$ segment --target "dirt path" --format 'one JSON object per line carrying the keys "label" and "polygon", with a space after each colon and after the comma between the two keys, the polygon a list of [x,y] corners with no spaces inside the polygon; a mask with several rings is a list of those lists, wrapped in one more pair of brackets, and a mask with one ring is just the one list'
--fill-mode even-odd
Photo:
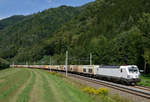
{"label": "dirt path", "polygon": [[22,92],[26,87],[29,83],[32,77],[32,71],[29,70],[28,72],[30,73],[30,76],[23,85],[23,86],[19,88],[14,96],[14,98],[13,96],[10,102],[17,102],[17,101],[19,94],[23,93]]}

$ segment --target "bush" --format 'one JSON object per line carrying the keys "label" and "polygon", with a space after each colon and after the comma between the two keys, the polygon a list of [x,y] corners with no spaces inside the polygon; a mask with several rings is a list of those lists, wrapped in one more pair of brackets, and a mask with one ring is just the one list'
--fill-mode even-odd
{"label": "bush", "polygon": [[94,88],[90,87],[86,87],[82,89],[84,93],[85,92],[89,94],[95,94],[96,92],[96,90]]}
{"label": "bush", "polygon": [[96,90],[99,95],[104,95],[104,96],[108,95],[109,91],[107,88],[98,88],[100,89]]}
{"label": "bush", "polygon": [[97,90],[91,87],[86,87],[82,89],[83,91],[84,92],[85,92],[92,95],[100,95],[107,96],[109,92],[110,91],[106,88],[101,88],[97,89]]}

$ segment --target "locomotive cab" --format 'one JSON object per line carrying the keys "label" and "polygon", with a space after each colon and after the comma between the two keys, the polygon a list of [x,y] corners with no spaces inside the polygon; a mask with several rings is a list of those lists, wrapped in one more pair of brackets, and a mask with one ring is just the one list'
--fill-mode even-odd
{"label": "locomotive cab", "polygon": [[136,82],[140,82],[141,81],[139,77],[140,73],[138,67],[134,65],[131,65],[127,67],[127,79],[128,79],[130,84],[133,85],[137,84],[136,83]]}

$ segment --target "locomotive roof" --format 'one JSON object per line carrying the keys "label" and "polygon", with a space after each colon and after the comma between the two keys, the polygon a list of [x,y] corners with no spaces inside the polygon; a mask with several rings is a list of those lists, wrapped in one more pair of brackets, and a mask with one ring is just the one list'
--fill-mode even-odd
{"label": "locomotive roof", "polygon": [[120,68],[120,66],[106,66],[100,65],[99,68]]}

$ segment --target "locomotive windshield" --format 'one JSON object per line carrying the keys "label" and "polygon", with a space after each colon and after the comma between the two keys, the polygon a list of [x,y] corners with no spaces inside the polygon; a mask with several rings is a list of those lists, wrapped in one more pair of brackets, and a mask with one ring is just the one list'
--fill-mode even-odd
{"label": "locomotive windshield", "polygon": [[129,72],[131,73],[138,72],[138,71],[137,67],[135,67],[131,66],[133,67],[128,67]]}

